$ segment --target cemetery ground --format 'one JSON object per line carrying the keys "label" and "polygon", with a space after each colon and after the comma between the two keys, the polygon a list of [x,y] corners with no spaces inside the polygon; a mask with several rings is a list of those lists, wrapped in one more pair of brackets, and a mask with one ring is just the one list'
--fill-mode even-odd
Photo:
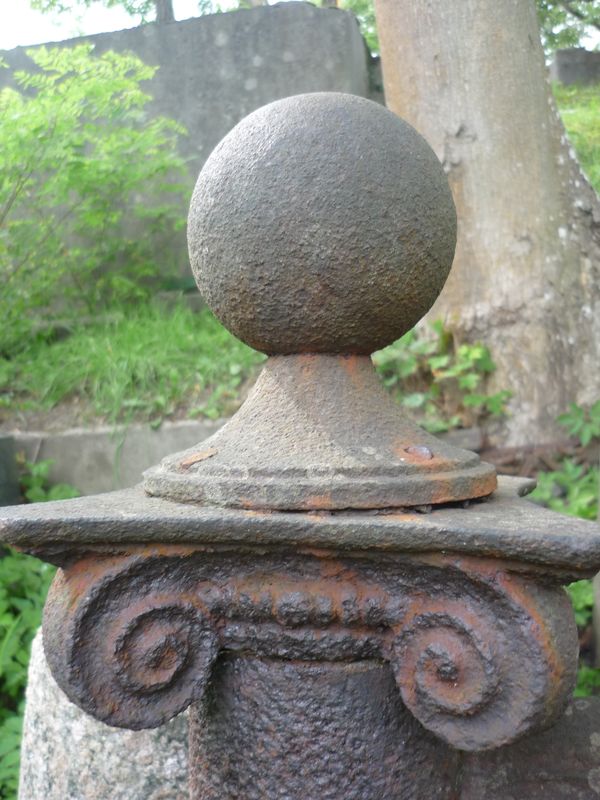
{"label": "cemetery ground", "polygon": [[[191,311],[183,293],[174,307],[154,300],[139,300],[100,309],[93,319],[70,319],[39,330],[24,347],[9,358],[0,358],[0,429],[52,429],[103,423],[115,424],[148,421],[157,426],[164,420],[204,416],[212,419],[233,414],[252,384],[263,358],[227,333],[207,310]],[[485,379],[493,370],[493,357],[482,344],[456,346],[439,324],[426,338],[412,333],[374,357],[386,387],[433,432],[474,425],[505,412],[506,393],[488,394]],[[41,608],[53,571],[34,559],[8,552],[0,563],[0,797],[15,798],[18,771],[20,728],[30,642],[40,622]],[[592,409],[571,408],[560,420],[573,445],[569,452],[548,457],[545,470],[538,473],[537,500],[565,513],[592,518],[598,514],[598,446],[600,442],[600,401]],[[568,133],[581,163],[596,190],[600,190],[600,86],[555,88],[555,94]],[[581,638],[582,656],[578,694],[592,693],[600,689],[600,671],[593,669],[591,649],[592,585],[584,580],[570,587]],[[46,465],[23,465],[22,485],[25,499],[38,500],[73,494],[73,487],[48,487]]]}

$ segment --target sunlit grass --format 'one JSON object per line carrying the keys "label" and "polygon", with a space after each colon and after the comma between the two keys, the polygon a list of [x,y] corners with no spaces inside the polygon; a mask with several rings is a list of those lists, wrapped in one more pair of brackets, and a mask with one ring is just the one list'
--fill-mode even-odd
{"label": "sunlit grass", "polygon": [[570,140],[577,154],[578,159],[586,175],[596,191],[600,193],[600,83],[587,86],[563,86],[559,84],[554,84],[553,91],[564,124]]}
{"label": "sunlit grass", "polygon": [[230,410],[229,406],[237,400],[240,386],[263,357],[230,335],[206,308],[197,314],[182,304],[170,310],[152,304],[115,311],[91,324],[76,327],[68,337],[60,341],[49,342],[39,339],[11,360],[0,360],[0,403],[5,409],[48,410],[63,402],[76,398],[86,404],[99,416],[113,422],[141,419],[158,421],[173,414],[185,403],[187,416],[203,415],[215,417]]}

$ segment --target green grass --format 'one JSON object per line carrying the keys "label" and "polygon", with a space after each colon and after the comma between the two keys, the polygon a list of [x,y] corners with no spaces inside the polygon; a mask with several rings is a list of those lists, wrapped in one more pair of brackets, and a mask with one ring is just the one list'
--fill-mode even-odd
{"label": "green grass", "polygon": [[195,314],[183,305],[169,311],[153,304],[120,311],[103,320],[75,328],[70,336],[60,341],[48,342],[40,338],[11,360],[0,360],[0,414],[4,406],[5,416],[16,411],[42,411],[51,409],[62,402],[77,399],[97,418],[103,418],[112,423],[129,421],[133,419],[157,421],[180,412],[188,417],[201,415],[216,417],[229,411],[238,401],[240,386],[263,357],[236,339],[223,328],[207,309]]}
{"label": "green grass", "polygon": [[[256,375],[256,367],[265,357],[248,348],[226,331],[206,308],[198,314],[181,305],[170,312],[157,305],[143,305],[135,310],[121,310],[93,323],[76,327],[68,337],[59,341],[38,340],[9,359],[0,360],[0,422],[28,425],[108,423],[147,421],[158,424],[165,418],[187,418],[201,415],[213,418],[235,412],[244,394],[244,382]],[[485,376],[495,368],[487,350],[478,344],[455,347],[452,337],[439,324],[434,326],[435,337],[422,339],[413,331],[373,358],[385,386],[430,430],[439,431],[471,424],[486,416],[499,416],[503,411],[507,393],[489,396],[485,391]]]}
{"label": "green grass", "polygon": [[600,83],[588,86],[563,86],[559,84],[553,84],[553,91],[564,124],[582,167],[595,190],[600,193]]}
{"label": "green grass", "polygon": [[[61,404],[74,403],[74,409],[83,411],[77,423],[105,421],[111,423],[147,420],[158,424],[164,418],[203,415],[212,418],[229,413],[237,406],[242,385],[262,358],[225,331],[207,309],[195,314],[182,305],[171,311],[150,303],[135,309],[121,309],[90,325],[76,327],[67,339],[51,342],[39,338],[10,360],[0,358],[0,423],[22,412],[45,412]],[[555,85],[554,91],[565,126],[584,169],[596,189],[600,191],[600,86],[566,87]]]}

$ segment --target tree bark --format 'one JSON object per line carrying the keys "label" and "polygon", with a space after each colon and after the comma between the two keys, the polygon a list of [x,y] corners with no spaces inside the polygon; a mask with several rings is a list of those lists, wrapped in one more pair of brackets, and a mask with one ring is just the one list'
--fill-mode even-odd
{"label": "tree bark", "polygon": [[163,24],[175,21],[172,0],[155,0],[156,8],[156,23]]}
{"label": "tree bark", "polygon": [[442,318],[459,339],[480,340],[487,344],[497,365],[492,389],[511,389],[510,417],[491,437],[506,444],[540,443],[558,437],[555,419],[572,401],[586,406],[600,397],[600,203],[576,161],[551,96],[533,0],[375,0],[387,105],[417,128],[435,149],[447,171],[460,219],[456,259],[448,282],[431,315]]}

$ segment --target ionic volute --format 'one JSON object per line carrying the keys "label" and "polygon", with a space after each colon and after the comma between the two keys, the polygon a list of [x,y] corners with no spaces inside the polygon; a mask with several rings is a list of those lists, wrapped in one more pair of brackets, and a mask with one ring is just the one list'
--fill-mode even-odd
{"label": "ionic volute", "polygon": [[442,443],[416,426],[381,388],[369,355],[404,334],[429,310],[445,283],[455,250],[455,208],[442,167],[420,134],[381,106],[350,95],[323,93],[282,99],[249,115],[218,145],[201,172],[192,200],[188,229],[192,269],[209,307],[234,334],[269,357],[251,393],[237,414],[212,437],[148,470],[139,487],[96,497],[1,510],[2,539],[61,566],[47,601],[43,631],[48,661],[60,686],[82,709],[111,725],[135,729],[160,725],[191,705],[190,793],[193,800],[308,798],[399,800],[460,797],[464,753],[499,748],[558,721],[574,688],[578,636],[564,583],[600,569],[600,530],[590,523],[566,519],[523,500],[529,482],[501,478],[474,454]]}

